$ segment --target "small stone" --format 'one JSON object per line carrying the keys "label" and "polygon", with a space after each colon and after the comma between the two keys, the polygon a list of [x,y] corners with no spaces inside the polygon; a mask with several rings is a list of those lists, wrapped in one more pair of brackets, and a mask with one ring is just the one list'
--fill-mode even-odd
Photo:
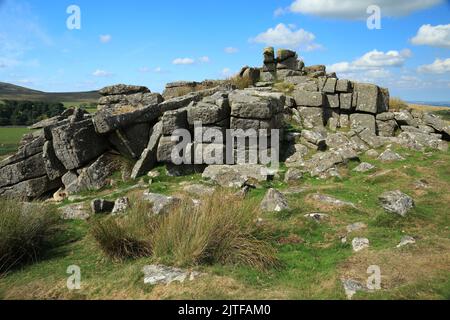
{"label": "small stone", "polygon": [[326,195],[318,194],[314,194],[312,197],[312,199],[323,203],[328,204],[339,207],[348,206],[355,208],[357,207],[353,204],[353,203],[340,200],[330,196]]}
{"label": "small stone", "polygon": [[367,225],[361,222],[359,222],[349,225],[346,227],[347,233],[351,233],[357,231],[367,228]]}
{"label": "small stone", "polygon": [[369,247],[369,240],[366,238],[354,238],[352,242],[353,251],[356,252],[358,252],[364,249]]}
{"label": "small stone", "polygon": [[388,149],[382,153],[377,159],[383,162],[388,162],[405,160],[403,157],[398,154],[394,152],[389,149]]}
{"label": "small stone", "polygon": [[362,172],[361,173],[369,171],[375,169],[375,166],[369,163],[363,162],[352,171],[358,172]]}
{"label": "small stone", "polygon": [[60,208],[62,219],[67,220],[87,220],[90,216],[88,212],[85,207],[85,204],[81,203],[82,204],[74,204],[66,206]]}
{"label": "small stone", "polygon": [[400,242],[396,247],[398,248],[411,244],[415,244],[416,242],[414,238],[410,236],[406,236],[402,237],[402,238]]}
{"label": "small stone", "polygon": [[293,181],[297,181],[301,179],[303,175],[303,173],[298,169],[292,168],[288,170],[285,175],[285,182],[288,183]]}
{"label": "small stone", "polygon": [[113,215],[121,214],[122,213],[129,209],[130,205],[129,199],[127,197],[123,197],[116,200],[112,212]]}
{"label": "small stone", "polygon": [[311,214],[307,214],[303,217],[312,219],[318,222],[319,222],[328,218],[329,216],[329,215],[321,213],[309,213]]}
{"label": "small stone", "polygon": [[174,282],[178,282],[182,283],[187,280],[192,281],[202,275],[198,272],[192,272],[172,267],[165,266],[161,265],[148,265],[143,268],[144,278],[144,284],[148,284],[153,285],[163,284],[167,285]]}
{"label": "small stone", "polygon": [[359,291],[367,291],[366,287],[365,287],[360,283],[352,279],[349,279],[345,280],[341,280],[342,283],[345,291],[345,293],[348,299],[351,300],[354,295]]}
{"label": "small stone", "polygon": [[103,199],[96,199],[91,202],[91,209],[94,214],[99,213],[109,213],[113,211],[115,204],[114,202]]}
{"label": "small stone", "polygon": [[378,158],[380,154],[379,153],[379,152],[373,149],[371,149],[366,152],[366,156],[370,157],[371,158]]}

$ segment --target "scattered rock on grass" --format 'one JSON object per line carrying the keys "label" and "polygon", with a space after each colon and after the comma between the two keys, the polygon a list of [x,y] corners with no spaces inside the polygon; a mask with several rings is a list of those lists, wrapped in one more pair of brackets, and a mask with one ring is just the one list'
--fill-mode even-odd
{"label": "scattered rock on grass", "polygon": [[339,207],[348,206],[355,208],[357,207],[353,204],[353,203],[340,200],[330,196],[326,195],[318,194],[314,194],[312,197],[312,199],[318,201],[322,203],[331,205]]}
{"label": "scattered rock on grass", "polygon": [[211,195],[215,192],[215,188],[213,187],[206,186],[201,184],[191,184],[184,187],[183,190],[191,195],[201,197],[203,197]]}
{"label": "scattered rock on grass", "polygon": [[116,200],[112,212],[113,215],[119,214],[124,212],[129,209],[130,204],[129,200],[127,197],[123,197]]}
{"label": "scattered rock on grass", "polygon": [[355,238],[352,240],[352,244],[353,250],[354,252],[358,252],[364,249],[369,247],[369,240],[366,238]]}
{"label": "scattered rock on grass", "polygon": [[96,199],[91,202],[91,209],[94,214],[99,213],[110,213],[113,211],[115,204],[115,202],[110,201],[103,199]]}
{"label": "scattered rock on grass", "polygon": [[308,218],[312,219],[319,222],[328,218],[329,216],[329,215],[321,213],[309,213],[311,214],[306,214],[305,217]]}
{"label": "scattered rock on grass", "polygon": [[388,149],[382,153],[377,159],[383,162],[389,162],[405,160],[404,158],[397,153],[394,152],[389,149]]}
{"label": "scattered rock on grass", "polygon": [[169,196],[164,195],[155,193],[145,192],[143,196],[143,199],[150,202],[153,206],[152,210],[155,215],[164,214],[170,212],[168,211],[181,202],[181,199],[177,197]]}
{"label": "scattered rock on grass", "polygon": [[357,281],[352,279],[342,279],[341,281],[343,285],[345,292],[346,295],[349,300],[351,300],[354,295],[359,291],[367,291],[367,289],[364,285]]}
{"label": "scattered rock on grass", "polygon": [[361,222],[359,222],[351,224],[346,227],[347,233],[351,233],[357,231],[367,228],[367,225]]}
{"label": "scattered rock on grass", "polygon": [[82,204],[74,204],[65,206],[61,208],[60,208],[62,219],[67,220],[87,220],[90,216],[88,212],[85,207],[85,204],[81,203]]}
{"label": "scattered rock on grass", "polygon": [[384,192],[379,198],[381,205],[385,210],[389,212],[398,214],[404,217],[414,206],[414,200],[409,196],[405,194],[398,190],[394,191]]}
{"label": "scattered rock on grass", "polygon": [[397,248],[398,248],[411,244],[415,244],[416,242],[414,238],[410,236],[406,236],[402,237],[402,238],[400,242],[397,246]]}
{"label": "scattered rock on grass", "polygon": [[369,163],[363,162],[354,169],[355,172],[360,172],[362,173],[375,169],[375,166]]}
{"label": "scattered rock on grass", "polygon": [[293,181],[297,181],[301,179],[303,175],[303,174],[299,169],[291,168],[286,172],[285,177],[285,182],[287,183]]}
{"label": "scattered rock on grass", "polygon": [[279,191],[272,188],[273,189],[269,189],[266,195],[261,204],[261,208],[263,211],[270,212],[279,212],[285,210],[289,210],[289,208],[286,197],[280,192]]}
{"label": "scattered rock on grass", "polygon": [[165,266],[161,265],[148,265],[143,268],[144,278],[144,284],[156,285],[161,284],[169,285],[173,282],[178,282],[182,283],[187,280],[192,281],[196,278],[202,275],[201,273],[194,271],[193,272],[172,267]]}

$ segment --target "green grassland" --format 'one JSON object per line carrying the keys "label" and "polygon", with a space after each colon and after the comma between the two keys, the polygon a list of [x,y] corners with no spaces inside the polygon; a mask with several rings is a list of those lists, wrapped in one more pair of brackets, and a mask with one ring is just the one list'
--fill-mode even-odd
{"label": "green grassland", "polygon": [[16,151],[18,147],[18,145],[24,134],[31,132],[28,128],[24,127],[0,127],[0,159],[3,157]]}
{"label": "green grassland", "polygon": [[[262,215],[261,232],[267,235],[277,251],[281,267],[266,271],[258,271],[249,267],[201,264],[193,268],[207,274],[191,282],[161,286],[143,285],[142,266],[157,262],[152,258],[144,258],[115,263],[104,256],[89,232],[92,222],[107,218],[101,215],[87,221],[67,221],[58,246],[37,263],[12,271],[0,280],[0,298],[7,299],[265,299],[346,299],[340,278],[350,278],[366,283],[368,266],[379,265],[382,276],[381,290],[373,292],[358,292],[353,299],[450,299],[450,249],[449,226],[450,152],[421,153],[400,148],[394,149],[408,160],[387,164],[362,156],[361,160],[374,164],[378,168],[368,173],[356,173],[352,171],[357,163],[341,168],[342,179],[323,180],[307,177],[292,185],[284,183],[284,168],[279,177],[251,191],[245,201],[258,204],[270,186],[282,190],[297,190],[288,195],[290,211]],[[184,184],[201,181],[200,175],[177,178],[165,176],[163,167],[159,167],[160,174],[150,186],[126,191],[132,182],[119,184],[114,191],[133,197],[148,189],[153,192],[181,195]],[[415,198],[416,206],[405,218],[387,213],[379,205],[377,196],[385,191],[399,189]],[[356,208],[347,207],[337,208],[310,200],[313,193],[327,194],[354,203]],[[66,288],[67,268],[71,265],[81,266],[81,290],[71,292]],[[370,239],[370,248],[358,253],[352,253],[351,240],[358,235]],[[346,234],[346,225],[356,222],[364,222],[369,227],[348,235],[346,244],[340,241]],[[310,221],[303,215],[313,212],[327,213],[330,218],[320,222]],[[395,248],[403,235],[410,235],[417,239],[416,244],[400,248]],[[113,192],[110,187],[94,193],[82,193],[87,200]],[[429,188],[417,189],[414,183],[419,180],[427,181]],[[150,178],[144,177],[146,184]]]}

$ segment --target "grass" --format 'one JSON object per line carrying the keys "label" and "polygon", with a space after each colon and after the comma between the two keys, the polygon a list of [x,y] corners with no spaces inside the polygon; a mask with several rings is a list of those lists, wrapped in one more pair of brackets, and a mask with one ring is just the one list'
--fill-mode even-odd
{"label": "grass", "polygon": [[390,100],[390,104],[389,106],[391,111],[394,111],[407,110],[410,108],[409,106],[406,102],[399,98],[393,97],[391,97]]}
{"label": "grass", "polygon": [[[436,152],[430,155],[399,148],[393,148],[408,160],[386,164],[362,156],[361,160],[377,165],[376,171],[365,174],[350,171],[358,164],[352,161],[340,180],[320,180],[306,176],[298,184],[289,186],[283,182],[282,176],[252,191],[242,205],[251,208],[259,204],[268,188],[275,186],[282,190],[299,185],[305,191],[287,196],[291,210],[281,213],[263,214],[254,235],[256,240],[265,239],[275,250],[280,267],[263,271],[247,263],[229,263],[223,258],[214,258],[198,253],[201,241],[192,241],[202,229],[197,227],[174,238],[172,228],[180,230],[189,223],[194,223],[188,210],[182,209],[159,231],[162,239],[157,247],[152,245],[152,255],[132,255],[133,259],[110,259],[89,231],[96,222],[108,221],[111,217],[103,216],[96,217],[91,221],[71,221],[65,223],[67,231],[61,240],[62,245],[49,251],[49,258],[16,270],[0,280],[0,298],[11,299],[19,298],[104,299],[325,299],[346,299],[339,279],[352,278],[365,283],[367,277],[366,270],[371,265],[379,265],[382,273],[382,290],[370,293],[357,293],[354,299],[449,299],[450,253],[448,205],[450,182],[450,153]],[[145,265],[158,262],[194,267],[207,275],[192,282],[156,287],[143,285],[141,269]],[[415,198],[416,206],[405,219],[388,213],[379,207],[377,196],[385,191],[399,189]],[[161,174],[150,187],[154,191],[162,190],[165,194],[181,194],[183,183],[198,183],[199,175],[175,178],[166,176],[161,166]],[[310,195],[315,193],[327,194],[356,204],[357,210],[349,207],[333,208],[310,200]],[[82,268],[82,289],[77,292],[68,291],[65,285],[68,276],[65,272],[68,266],[76,264]],[[370,239],[370,249],[354,254],[349,243],[358,235]],[[306,219],[304,215],[313,212],[329,213],[329,219],[319,223]],[[415,236],[417,244],[399,249],[395,248],[404,235]],[[364,222],[368,228],[347,235],[345,226],[357,222]],[[415,189],[414,182],[420,179],[427,180],[429,188],[422,190]],[[146,235],[132,231],[137,240],[148,239]],[[230,201],[220,202],[224,214],[228,209]],[[231,205],[224,222],[235,212]],[[349,240],[344,245],[339,238],[346,235]],[[118,220],[120,226],[126,220],[122,217]],[[173,236],[162,237],[162,233],[169,233]],[[180,212],[188,213],[186,218]],[[382,172],[387,174],[373,176]]]}
{"label": "grass", "polygon": [[44,205],[18,205],[16,201],[8,200],[0,200],[0,275],[9,271],[25,263],[34,262],[38,261],[46,251],[55,244],[55,235],[60,229],[59,217],[54,208]]}
{"label": "grass", "polygon": [[0,127],[0,158],[9,154],[13,153],[18,150],[18,145],[22,138],[24,134],[31,132],[28,128],[24,127]]}

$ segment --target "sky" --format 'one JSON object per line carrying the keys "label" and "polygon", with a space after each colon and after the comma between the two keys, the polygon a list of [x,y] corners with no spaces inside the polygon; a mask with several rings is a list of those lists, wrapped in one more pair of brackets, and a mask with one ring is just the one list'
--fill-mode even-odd
{"label": "sky", "polygon": [[[145,85],[154,92],[162,92],[166,83],[179,80],[196,80],[227,78],[239,71],[243,65],[262,66],[262,48],[269,46],[296,50],[306,65],[324,64],[341,78],[373,83],[390,88],[391,95],[410,101],[450,101],[450,2],[446,0],[231,0],[224,1],[198,0],[147,1],[143,0],[113,1],[102,0],[0,0],[0,81],[49,92],[94,90],[116,83]],[[379,10],[380,20],[374,19]]]}

